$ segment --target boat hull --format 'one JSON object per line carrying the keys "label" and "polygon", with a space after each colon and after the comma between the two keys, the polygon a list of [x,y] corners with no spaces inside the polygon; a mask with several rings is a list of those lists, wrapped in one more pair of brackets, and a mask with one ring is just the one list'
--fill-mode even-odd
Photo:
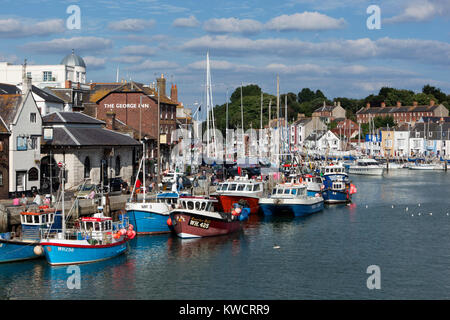
{"label": "boat hull", "polygon": [[324,190],[322,193],[322,197],[324,198],[324,202],[327,203],[331,204],[338,203],[346,203],[351,201],[351,195],[350,195],[346,192],[339,191],[335,191],[328,189],[329,190]]}
{"label": "boat hull", "polygon": [[53,242],[42,242],[41,244],[44,248],[45,257],[50,265],[58,265],[77,264],[90,263],[109,259],[124,253],[126,252],[128,247],[127,240],[123,240],[123,241],[107,245],[82,245]]}
{"label": "boat hull", "polygon": [[383,173],[383,168],[375,168],[355,167],[351,167],[348,169],[348,173],[350,174],[367,175],[381,176]]}
{"label": "boat hull", "polygon": [[[169,233],[170,230],[167,224],[167,220],[169,216],[169,210],[167,206],[165,210],[152,210],[153,206],[149,204],[147,208],[142,207],[131,208],[126,211],[129,221],[134,227],[134,229],[138,235],[152,234],[156,234]],[[157,204],[160,205],[166,205],[164,204]]]}
{"label": "boat hull", "polygon": [[285,212],[292,214],[297,217],[309,215],[323,210],[324,206],[324,200],[319,201],[307,204],[282,203],[269,203],[271,202],[264,203],[260,203],[260,207],[265,216],[269,216],[277,214],[281,214]]}
{"label": "boat hull", "polygon": [[175,211],[170,214],[171,222],[171,231],[181,238],[197,238],[224,235],[239,231],[241,227],[238,220],[231,221],[223,220],[181,211]]}
{"label": "boat hull", "polygon": [[33,252],[36,245],[39,245],[39,242],[30,242],[15,240],[8,240],[0,239],[0,263],[13,262],[28,260],[33,259],[42,258],[42,256],[37,255]]}
{"label": "boat hull", "polygon": [[225,212],[231,212],[233,208],[233,203],[237,203],[241,200],[245,200],[248,204],[248,206],[250,209],[250,214],[257,214],[259,210],[259,203],[258,205],[259,198],[252,197],[248,197],[236,195],[237,196],[225,195],[214,195],[218,200],[218,211]]}

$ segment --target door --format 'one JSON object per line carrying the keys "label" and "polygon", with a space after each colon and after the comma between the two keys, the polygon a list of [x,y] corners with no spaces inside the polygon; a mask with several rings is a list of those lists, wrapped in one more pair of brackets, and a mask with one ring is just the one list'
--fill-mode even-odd
{"label": "door", "polygon": [[27,171],[17,171],[16,174],[16,191],[20,192],[25,191],[26,191],[26,177]]}

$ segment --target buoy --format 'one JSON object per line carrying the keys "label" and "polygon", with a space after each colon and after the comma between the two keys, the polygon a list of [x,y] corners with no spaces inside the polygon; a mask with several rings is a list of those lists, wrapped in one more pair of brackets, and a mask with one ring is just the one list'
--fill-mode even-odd
{"label": "buoy", "polygon": [[136,232],[133,230],[132,229],[131,234],[129,237],[130,240],[134,238],[136,236]]}
{"label": "buoy", "polygon": [[118,240],[121,236],[120,232],[115,233],[113,234],[113,238],[117,240],[117,238]]}
{"label": "buoy", "polygon": [[394,205],[392,205],[392,208],[394,208]]}
{"label": "buoy", "polygon": [[368,205],[366,205],[366,208],[368,208]]}
{"label": "buoy", "polygon": [[128,228],[129,230],[133,230],[133,228],[134,228],[132,224],[129,224]]}
{"label": "buoy", "polygon": [[410,215],[413,216],[414,216],[414,214]]}
{"label": "buoy", "polygon": [[168,226],[172,226],[172,221],[170,217],[167,219],[167,224]]}
{"label": "buoy", "polygon": [[275,246],[272,248],[277,249],[281,248],[279,247],[281,246]]}
{"label": "buoy", "polygon": [[126,229],[123,228],[119,230],[119,231],[121,235],[125,235],[127,233]]}
{"label": "buoy", "polygon": [[431,211],[429,214],[430,215],[432,215]]}
{"label": "buoy", "polygon": [[420,208],[420,203],[418,205]]}
{"label": "buoy", "polygon": [[127,237],[131,239],[131,238],[133,234],[133,230],[128,230],[127,233]]}
{"label": "buoy", "polygon": [[422,213],[418,213],[419,217],[421,214]]}
{"label": "buoy", "polygon": [[408,207],[407,206],[405,210],[408,211]]}
{"label": "buoy", "polygon": [[241,208],[236,208],[235,210],[237,214],[240,214],[241,212]]}
{"label": "buoy", "polygon": [[37,246],[35,246],[33,250],[34,254],[38,256],[42,255],[44,252],[43,247],[39,245]]}

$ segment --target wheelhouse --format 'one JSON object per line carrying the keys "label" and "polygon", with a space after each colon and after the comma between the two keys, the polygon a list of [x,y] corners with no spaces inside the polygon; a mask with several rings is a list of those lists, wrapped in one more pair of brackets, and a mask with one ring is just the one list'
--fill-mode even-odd
{"label": "wheelhouse", "polygon": [[277,185],[272,191],[272,197],[281,197],[285,198],[286,197],[288,198],[305,196],[307,195],[307,191],[305,186],[303,185]]}
{"label": "wheelhouse", "polygon": [[263,190],[263,186],[262,182],[237,182],[231,181],[233,182],[224,182],[219,184],[216,190],[216,192],[220,193],[229,192],[240,192],[238,193],[247,192],[245,193],[252,192],[262,192]]}
{"label": "wheelhouse", "polygon": [[187,210],[205,211],[208,212],[214,211],[214,203],[218,201],[214,199],[205,198],[187,197],[185,198],[180,198],[178,202],[178,207]]}

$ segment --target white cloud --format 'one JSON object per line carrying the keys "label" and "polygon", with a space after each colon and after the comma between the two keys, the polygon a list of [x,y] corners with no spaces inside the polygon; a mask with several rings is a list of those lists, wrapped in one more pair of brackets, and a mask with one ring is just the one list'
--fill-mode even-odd
{"label": "white cloud", "polygon": [[0,61],[2,62],[6,62],[14,64],[19,62],[19,60],[18,56],[14,55],[7,55],[0,53]]}
{"label": "white cloud", "polygon": [[112,47],[112,41],[108,39],[97,37],[74,37],[72,38],[62,38],[54,39],[49,41],[35,42],[29,43],[22,46],[22,50],[27,50],[38,53],[69,53],[72,49],[76,49],[79,52],[93,52],[102,51],[108,49]]}
{"label": "white cloud", "polygon": [[0,38],[14,38],[19,37],[38,36],[42,36],[60,33],[63,33],[65,29],[64,21],[60,19],[54,19],[42,21],[34,23],[25,23],[21,20],[15,19],[4,19],[0,21]]}
{"label": "white cloud", "polygon": [[200,23],[196,18],[196,17],[192,15],[188,18],[179,18],[175,20],[174,21],[172,25],[175,27],[196,27],[200,25]]}
{"label": "white cloud", "polygon": [[146,30],[147,29],[151,28],[156,24],[155,20],[131,19],[126,19],[120,21],[114,22],[110,22],[108,25],[109,28],[115,31],[137,32]]}
{"label": "white cloud", "polygon": [[[223,70],[236,72],[245,71],[254,71],[255,67],[249,65],[233,63],[225,60],[210,60],[211,69],[216,70]],[[201,60],[189,64],[186,68],[193,70],[206,70],[206,62],[205,60]]]}
{"label": "white cloud", "polygon": [[219,19],[211,19],[206,21],[203,26],[204,30],[208,32],[215,33],[237,33],[252,34],[260,32],[263,28],[263,24],[255,20],[247,19],[242,20],[234,18],[223,18]]}
{"label": "white cloud", "polygon": [[377,58],[395,58],[403,60],[413,60],[422,61],[428,63],[442,63],[447,64],[450,59],[450,44],[434,40],[408,39],[394,39],[386,37],[376,40],[372,40],[368,38],[363,38],[352,40],[336,40],[324,42],[309,42],[296,39],[273,38],[259,39],[254,40],[249,38],[228,36],[229,35],[210,36],[209,35],[190,40],[181,45],[180,49],[203,54],[206,50],[210,50],[215,56],[248,56],[257,55],[284,57],[325,57],[346,60]]}
{"label": "white cloud", "polygon": [[318,30],[337,29],[342,28],[346,25],[346,21],[342,18],[338,19],[333,18],[318,12],[306,12],[300,13],[296,13],[292,15],[283,15],[276,17],[272,19],[266,24],[266,28],[270,30],[285,31],[299,31]]}
{"label": "white cloud", "polygon": [[105,58],[100,58],[92,56],[87,56],[82,58],[85,62],[88,69],[92,69],[96,70],[105,68],[106,60]]}
{"label": "white cloud", "polygon": [[151,56],[155,54],[157,50],[153,47],[142,45],[134,45],[132,46],[128,46],[121,49],[120,52],[123,55],[130,55],[147,56]]}
{"label": "white cloud", "polygon": [[431,20],[437,16],[444,16],[450,14],[450,1],[446,0],[415,0],[417,1],[408,2],[404,8],[403,12],[401,14],[394,16],[390,18],[383,19],[383,23],[390,23],[413,22],[418,22]]}

